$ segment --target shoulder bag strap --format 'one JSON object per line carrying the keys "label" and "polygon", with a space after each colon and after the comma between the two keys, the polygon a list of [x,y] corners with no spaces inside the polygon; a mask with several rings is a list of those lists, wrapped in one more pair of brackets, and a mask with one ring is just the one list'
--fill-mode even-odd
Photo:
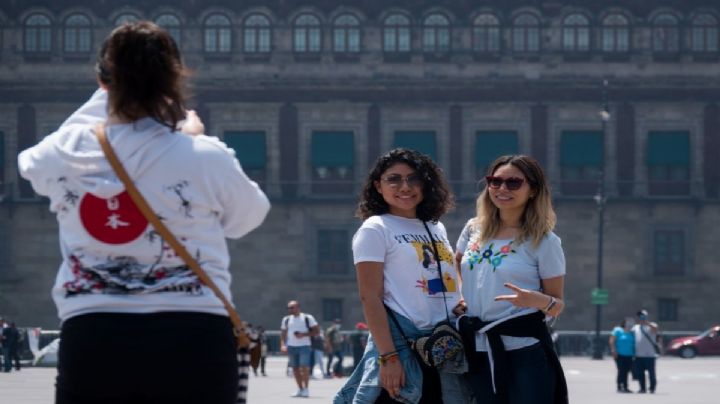
{"label": "shoulder bag strap", "polygon": [[640,324],[639,327],[641,332],[651,344],[656,352],[656,353],[660,354],[660,349],[658,345],[657,344],[645,330],[642,324]]}
{"label": "shoulder bag strap", "polygon": [[201,282],[212,290],[215,295],[219,298],[227,311],[234,328],[234,333],[237,339],[238,347],[248,347],[250,342],[244,330],[241,319],[230,302],[187,250],[161,221],[136,187],[116,155],[106,136],[104,124],[98,124],[95,128],[95,133],[105,155],[116,174],[123,183],[126,190],[137,207],[155,229],[191,269]]}
{"label": "shoulder bag strap", "polygon": [[438,268],[438,272],[441,282],[441,291],[442,291],[445,308],[447,321],[449,323],[451,323],[448,309],[447,305],[447,301],[445,291],[445,284],[442,273],[441,266],[441,262],[436,243],[427,224],[427,222],[423,221],[423,224],[426,230],[431,241],[435,258],[436,263]]}

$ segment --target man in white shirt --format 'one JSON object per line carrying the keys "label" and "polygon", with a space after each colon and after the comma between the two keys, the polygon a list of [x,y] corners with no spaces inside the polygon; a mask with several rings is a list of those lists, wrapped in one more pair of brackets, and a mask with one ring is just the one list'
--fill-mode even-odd
{"label": "man in white shirt", "polygon": [[647,371],[650,383],[649,388],[650,393],[654,393],[656,388],[657,380],[656,382],[655,362],[660,353],[658,327],[656,323],[649,321],[648,311],[644,309],[637,312],[638,323],[633,326],[632,330],[635,337],[635,370],[640,386],[638,393],[647,393],[646,387],[645,372]]}
{"label": "man in white shirt", "polygon": [[309,397],[310,359],[312,353],[311,342],[311,337],[319,334],[319,325],[312,315],[301,312],[299,303],[294,300],[288,302],[287,308],[289,314],[282,319],[281,326],[281,351],[288,354],[290,367],[292,367],[296,382],[298,386],[298,391],[291,396],[293,397]]}

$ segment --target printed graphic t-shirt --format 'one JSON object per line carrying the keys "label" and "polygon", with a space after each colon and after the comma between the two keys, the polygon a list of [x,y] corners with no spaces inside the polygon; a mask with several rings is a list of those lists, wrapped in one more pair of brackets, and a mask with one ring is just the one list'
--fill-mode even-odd
{"label": "printed graphic t-shirt", "polygon": [[[468,308],[467,315],[479,317],[482,321],[494,321],[522,312],[530,313],[538,310],[534,308],[520,308],[507,301],[494,301],[496,296],[515,293],[503,285],[506,283],[511,283],[521,288],[537,291],[541,291],[541,279],[547,279],[565,275],[565,260],[560,238],[552,232],[545,237],[536,249],[530,240],[518,245],[512,239],[492,239],[483,244],[479,243],[477,234],[469,221],[463,230],[457,244],[457,251],[464,251],[461,262],[462,280],[463,278],[462,292]],[[529,346],[537,342],[534,338],[502,336],[506,350],[514,350]],[[483,338],[477,338],[477,351],[488,351]]]}
{"label": "printed graphic t-shirt", "polygon": [[372,216],[364,222],[353,238],[354,263],[365,262],[384,262],[384,301],[389,308],[410,319],[419,329],[428,329],[446,318],[446,307],[443,297],[443,287],[447,301],[447,309],[450,313],[460,298],[457,275],[453,265],[453,252],[448,240],[445,228],[439,221],[436,225],[428,221],[428,226],[435,240],[441,264],[442,279],[440,278],[431,242],[423,223],[418,219],[410,219],[388,214]]}

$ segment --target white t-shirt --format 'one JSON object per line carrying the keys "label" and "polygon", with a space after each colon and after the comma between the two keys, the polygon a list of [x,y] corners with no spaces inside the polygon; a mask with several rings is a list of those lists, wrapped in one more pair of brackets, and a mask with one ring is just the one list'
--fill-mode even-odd
{"label": "white t-shirt", "polygon": [[[439,276],[431,242],[423,223],[418,219],[410,219],[388,214],[369,217],[361,226],[353,238],[354,263],[365,262],[384,262],[384,301],[389,308],[410,319],[419,329],[428,329],[446,318],[446,307],[451,316],[453,308],[460,299],[459,284],[453,262],[453,251],[442,223],[427,223],[436,243],[441,262],[442,281]],[[442,290],[444,284],[447,303],[444,302]]]}
{"label": "white t-shirt", "polygon": [[[297,316],[289,315],[284,317],[281,323],[281,330],[287,330],[287,340],[286,345],[294,347],[303,346],[311,346],[311,339],[307,336],[299,338],[295,336],[295,332],[300,332],[305,333],[309,332],[311,327],[319,325],[311,314],[301,313]],[[307,328],[309,323],[310,328]]]}
{"label": "white t-shirt", "polygon": [[[538,310],[534,308],[520,308],[507,301],[494,301],[495,296],[515,293],[511,289],[505,288],[504,283],[511,283],[521,288],[537,291],[541,291],[541,279],[547,279],[565,275],[565,260],[560,238],[552,232],[545,237],[537,248],[532,247],[532,241],[526,241],[519,245],[510,239],[492,239],[480,246],[477,242],[477,233],[471,226],[472,219],[465,225],[457,244],[457,251],[464,251],[461,262],[462,280],[462,292],[468,308],[467,315],[479,317],[482,321],[493,321],[523,312],[530,313]],[[514,350],[529,346],[537,342],[536,338],[502,336],[506,350]],[[477,338],[477,351],[488,351],[485,338]]]}
{"label": "white t-shirt", "polygon": [[635,324],[632,328],[635,338],[635,357],[651,358],[655,358],[659,356],[655,350],[652,339],[655,339],[657,335],[650,325]]}
{"label": "white t-shirt", "polygon": [[[93,124],[106,120],[106,92],[99,90],[55,132],[45,137],[39,144],[20,153],[18,160],[20,175],[30,181],[36,193],[50,197],[50,211],[55,212],[59,225],[62,260],[52,292],[61,321],[82,314],[99,312],[144,313],[167,311],[187,311],[226,315],[226,310],[210,289],[202,285],[194,274],[162,239],[137,209],[106,159],[93,131]],[[247,177],[234,157],[234,152],[217,139],[203,135],[191,136],[175,132],[148,117],[129,124],[114,124],[106,127],[106,134],[119,159],[149,204],[172,232],[196,258],[221,291],[231,300],[229,263],[230,259],[225,238],[241,237],[262,223],[270,207],[268,200],[256,184]]]}

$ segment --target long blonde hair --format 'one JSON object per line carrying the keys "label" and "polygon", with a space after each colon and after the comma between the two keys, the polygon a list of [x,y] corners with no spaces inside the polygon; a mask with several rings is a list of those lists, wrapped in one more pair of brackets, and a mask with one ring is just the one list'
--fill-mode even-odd
{"label": "long blonde hair", "polygon": [[[550,190],[542,169],[539,164],[534,158],[524,155],[507,155],[497,158],[489,167],[487,175],[493,175],[498,168],[509,164],[519,169],[524,175],[531,188],[533,195],[526,204],[521,220],[521,229],[515,240],[519,243],[532,239],[533,247],[537,248],[544,237],[554,229],[556,222],[556,215],[553,209]],[[476,238],[482,244],[493,238],[501,230],[501,220],[499,210],[492,202],[486,186],[477,199],[476,204],[476,216],[471,224],[476,231]]]}

